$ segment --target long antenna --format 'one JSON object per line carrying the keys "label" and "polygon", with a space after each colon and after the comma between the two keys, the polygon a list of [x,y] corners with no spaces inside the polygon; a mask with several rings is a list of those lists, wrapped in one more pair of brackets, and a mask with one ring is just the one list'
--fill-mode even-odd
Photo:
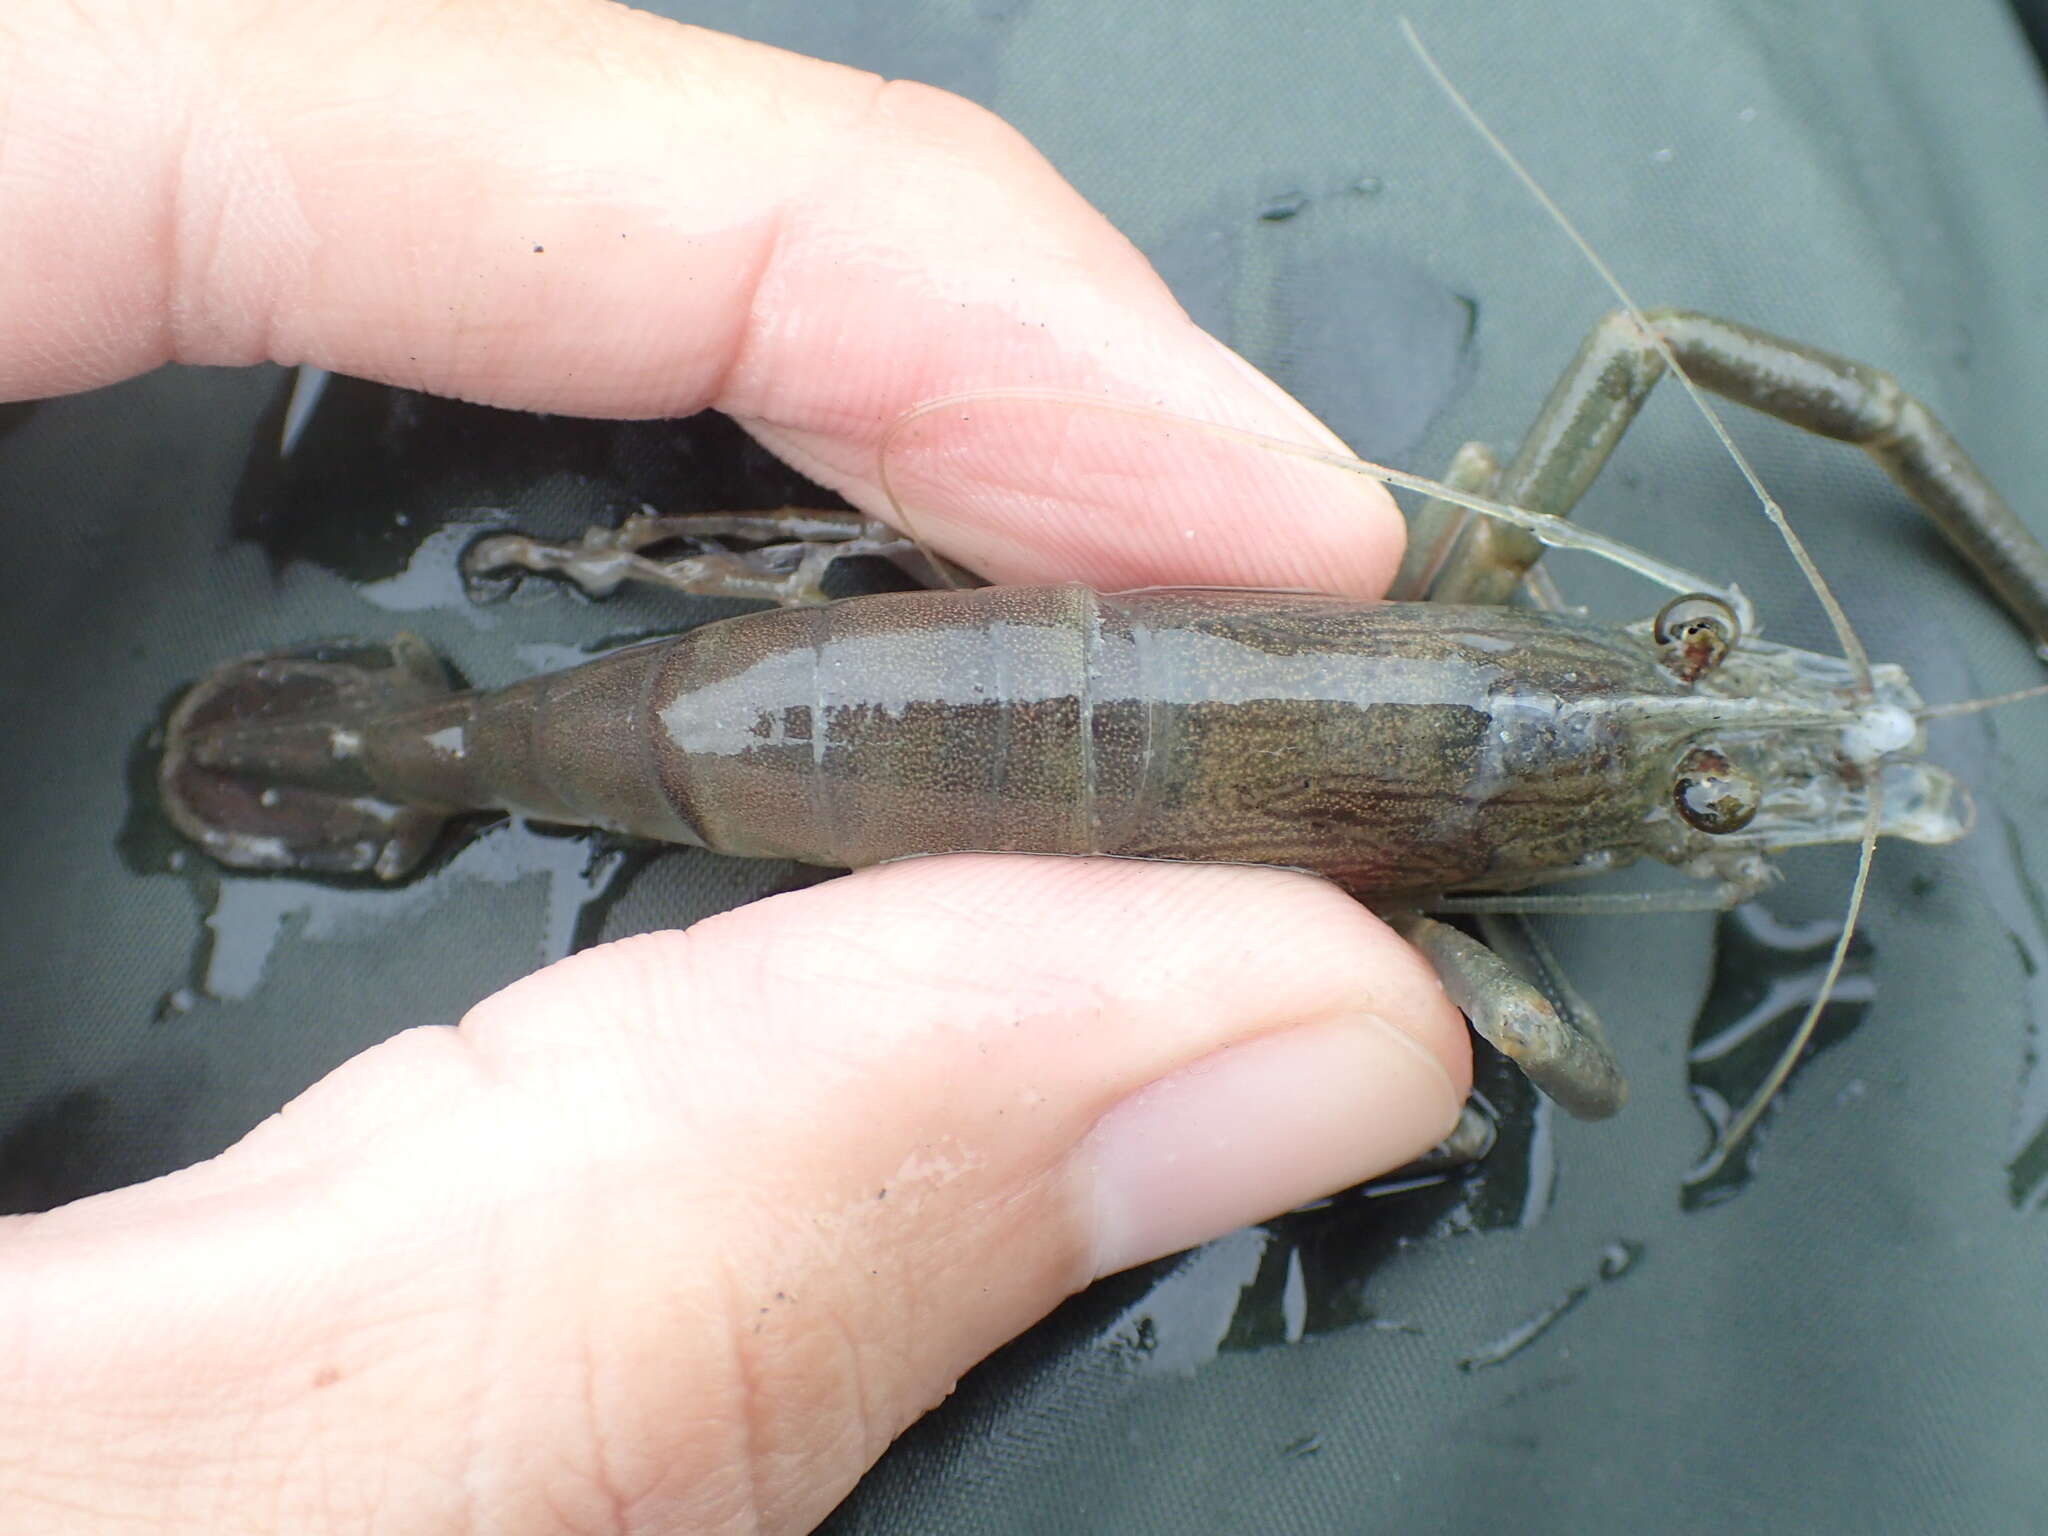
{"label": "long antenna", "polygon": [[[1823,607],[1864,699],[1875,693],[1868,654],[1806,548],[1709,401],[1681,365],[1665,338],[1653,327],[1614,271],[1437,63],[1406,16],[1398,20],[1407,43],[1436,84],[1569,239],[1624,308],[1687,393],[1749,485]],[[1757,1093],[1721,1132],[1701,1172],[1719,1167],[1755,1126],[1800,1060],[1836,987],[1863,906],[1880,827],[1882,793],[1873,778],[1856,873],[1840,932],[1821,986],[1791,1040]]]}
{"label": "long antenna", "polygon": [[878,446],[878,483],[891,513],[890,521],[923,549],[924,543],[909,526],[909,510],[892,473],[897,442],[910,427],[931,416],[957,414],[959,420],[971,420],[976,407],[1000,403],[1029,403],[1074,406],[1108,414],[1160,421],[1331,468],[1446,501],[1525,530],[1546,546],[1572,549],[1599,556],[1677,593],[1708,593],[1728,603],[1745,633],[1755,628],[1754,610],[1740,589],[1688,571],[1604,533],[1549,514],[1537,513],[1345,453],[1317,448],[1229,424],[1191,420],[1146,404],[1103,399],[1073,391],[1031,386],[1007,386],[974,389],[922,402],[894,419]]}
{"label": "long antenna", "polygon": [[1859,846],[1859,860],[1846,916],[1835,943],[1821,985],[1793,1035],[1766,1078],[1743,1109],[1723,1129],[1704,1162],[1690,1176],[1694,1182],[1718,1170],[1751,1131],[1788,1080],[1810,1042],[1825,1008],[1832,1001],[1855,931],[1855,922],[1864,900],[1877,841],[1882,798],[1879,780],[1872,778],[1864,833]]}
{"label": "long antenna", "polygon": [[2042,684],[1988,697],[1923,707],[1913,711],[1914,717],[1921,721],[1967,715],[2037,698],[2048,696],[2048,684]]}
{"label": "long antenna", "polygon": [[1873,692],[1868,655],[1841,607],[1784,512],[1733,439],[1710,402],[1680,364],[1665,338],[1654,328],[1616,274],[1566,214],[1447,75],[1424,44],[1412,22],[1405,15],[1398,20],[1406,41],[1441,90],[1580,252],[1677,378],[1749,485],[1815,593],[1866,696]]}

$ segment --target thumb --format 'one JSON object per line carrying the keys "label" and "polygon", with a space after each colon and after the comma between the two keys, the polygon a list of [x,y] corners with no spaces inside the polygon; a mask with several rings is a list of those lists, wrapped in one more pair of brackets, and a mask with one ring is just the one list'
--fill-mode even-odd
{"label": "thumb", "polygon": [[478,1005],[458,1029],[412,1029],[348,1064],[218,1159],[175,1176],[0,1227],[0,1352],[22,1366],[0,1378],[0,1501],[39,1529],[113,1529],[122,1517],[169,1529],[798,1530],[823,1517],[877,1455],[971,1365],[1094,1277],[1194,1243],[1401,1164],[1450,1129],[1467,1087],[1463,1029],[1425,965],[1360,906],[1311,877],[1260,869],[966,855],[890,866],[565,960]]}

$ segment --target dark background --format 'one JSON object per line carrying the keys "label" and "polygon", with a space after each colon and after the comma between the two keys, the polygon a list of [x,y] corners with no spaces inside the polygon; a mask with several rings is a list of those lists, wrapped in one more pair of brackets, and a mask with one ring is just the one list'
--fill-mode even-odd
{"label": "dark background", "polygon": [[[1963,845],[1881,852],[1856,976],[1745,1178],[1689,1196],[1684,1177],[1706,1141],[1693,1093],[1727,1085],[1687,1044],[1742,1016],[1781,1017],[1813,967],[1813,937],[1686,916],[1559,923],[1552,935],[1618,1034],[1637,1102],[1609,1127],[1553,1122],[1501,1081],[1510,1135],[1483,1171],[1423,1190],[1354,1196],[1099,1285],[989,1364],[894,1450],[833,1521],[849,1530],[2034,1529],[2044,1504],[2043,1125],[2043,714],[2018,711],[1940,726],[1933,752],[1974,786],[1983,814]],[[1005,114],[1159,264],[1196,316],[1302,396],[1366,454],[1431,471],[1467,436],[1509,444],[1606,299],[1580,262],[1426,83],[1393,25],[1402,8],[1644,299],[1716,310],[1882,363],[1927,397],[2026,512],[2048,480],[2041,359],[2048,356],[2048,112],[2014,15],[1998,3],[1308,3],[1279,13],[1236,0],[896,0],[832,5],[716,0],[689,19],[969,95]],[[80,397],[0,410],[1,728],[0,1207],[35,1210],[210,1156],[331,1066],[412,1022],[454,1019],[475,998],[580,943],[688,920],[815,874],[498,827],[402,890],[220,876],[170,838],[147,790],[152,727],[178,689],[223,655],[320,636],[417,630],[486,684],[578,658],[585,647],[720,612],[632,598],[597,606],[540,583],[479,609],[452,578],[455,550],[494,517],[561,532],[631,509],[777,505],[794,482],[720,423],[607,425],[516,417],[333,379],[280,453],[291,376],[185,368]],[[1853,454],[1747,418],[1734,423],[1880,657],[1907,663],[1930,699],[2020,686],[2039,674],[2029,650],[1883,482]],[[1824,627],[1732,473],[1680,400],[1655,401],[1584,518],[1746,586],[1780,639],[1824,644]],[[1803,856],[1764,906],[1789,925],[1839,909],[1849,860]],[[1572,593],[1631,617],[1653,599],[1582,562],[1559,567]]]}
{"label": "dark background", "polygon": [[2038,57],[2048,63],[2048,4],[2041,0],[2012,0],[2013,9],[2027,39]]}

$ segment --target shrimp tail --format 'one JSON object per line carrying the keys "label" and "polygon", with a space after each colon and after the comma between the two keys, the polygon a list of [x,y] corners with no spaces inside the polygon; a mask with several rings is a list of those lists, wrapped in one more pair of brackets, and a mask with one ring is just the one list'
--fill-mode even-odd
{"label": "shrimp tail", "polygon": [[222,863],[234,868],[372,875],[390,882],[411,873],[434,847],[448,814],[440,809],[388,800],[361,778],[349,743],[362,728],[391,713],[448,696],[452,683],[440,659],[417,637],[404,633],[387,643],[339,641],[242,657],[214,669],[180,700],[167,721],[159,777],[162,804],[175,827]]}

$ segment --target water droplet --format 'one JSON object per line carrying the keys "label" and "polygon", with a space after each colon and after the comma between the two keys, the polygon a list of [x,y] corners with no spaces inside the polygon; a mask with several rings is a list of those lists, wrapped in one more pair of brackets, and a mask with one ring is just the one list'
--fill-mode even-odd
{"label": "water droplet", "polygon": [[1645,1251],[1642,1244],[1624,1240],[1608,1244],[1600,1252],[1598,1274],[1603,1281],[1618,1280],[1628,1273],[1640,1259]]}

